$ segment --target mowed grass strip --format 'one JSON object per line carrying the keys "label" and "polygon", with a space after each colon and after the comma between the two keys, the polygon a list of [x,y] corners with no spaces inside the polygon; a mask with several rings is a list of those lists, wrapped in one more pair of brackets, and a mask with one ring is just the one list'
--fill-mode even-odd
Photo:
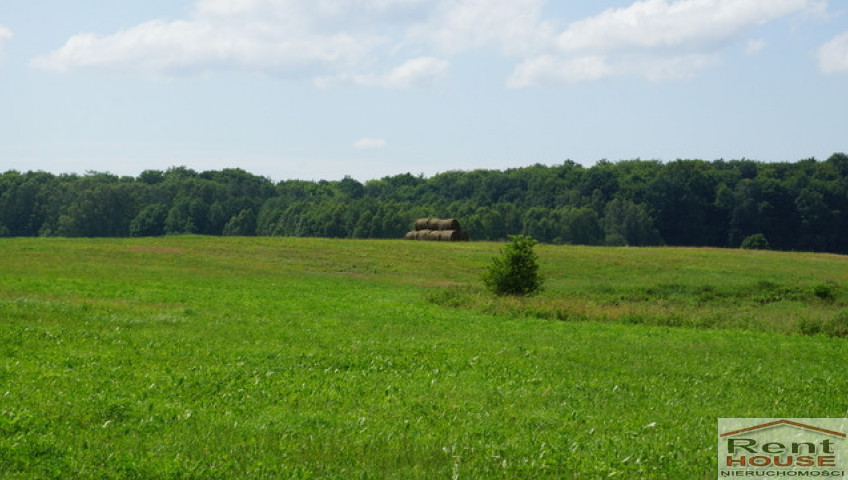
{"label": "mowed grass strip", "polygon": [[[615,249],[544,246],[539,251],[548,288],[539,298],[472,308],[445,308],[428,297],[484,298],[476,289],[480,272],[502,245],[300,239],[178,237],[134,240],[13,239],[0,241],[0,478],[557,478],[714,478],[717,417],[843,417],[848,413],[848,353],[845,339],[775,333],[734,323],[730,328],[695,329],[613,321],[614,302],[679,308],[681,317],[700,308],[745,309],[765,323],[783,307],[840,309],[845,264],[843,257],[692,249]],[[805,291],[821,283],[833,286],[830,299],[803,296],[765,301],[734,292],[749,286],[781,292]],[[531,313],[554,305],[586,310],[586,321],[556,321]],[[713,285],[713,299],[697,300],[701,285]],[[484,311],[500,304],[516,312]]]}

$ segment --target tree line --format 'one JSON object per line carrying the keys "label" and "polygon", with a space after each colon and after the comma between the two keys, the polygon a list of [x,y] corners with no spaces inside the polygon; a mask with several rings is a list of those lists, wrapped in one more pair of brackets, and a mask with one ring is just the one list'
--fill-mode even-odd
{"label": "tree line", "polygon": [[737,247],[754,234],[775,249],[848,253],[848,155],[838,152],[823,162],[813,159],[782,163],[765,163],[748,160],[607,161],[587,167],[569,161],[553,166],[536,165],[505,170],[448,171],[428,178],[407,173],[361,182],[349,177],[336,181],[272,180],[237,169],[198,172],[185,167],[143,171],[137,178],[93,171],[83,175],[9,171],[0,175],[0,236],[126,237],[183,234],[293,236],[348,238],[401,238],[417,217],[457,217],[475,240],[504,240],[509,235],[525,235],[547,243],[595,245],[655,245]]}

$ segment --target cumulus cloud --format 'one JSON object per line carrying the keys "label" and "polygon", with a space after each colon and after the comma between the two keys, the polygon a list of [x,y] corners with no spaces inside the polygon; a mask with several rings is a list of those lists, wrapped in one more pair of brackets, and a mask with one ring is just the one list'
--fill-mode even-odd
{"label": "cumulus cloud", "polygon": [[817,52],[819,67],[821,72],[827,74],[841,73],[848,72],[848,31],[835,37],[821,46]]}
{"label": "cumulus cloud", "polygon": [[13,36],[12,31],[2,26],[0,26],[0,55],[3,55],[5,45]]}
{"label": "cumulus cloud", "polygon": [[577,83],[601,79],[612,75],[614,71],[605,58],[598,56],[567,58],[550,55],[544,55],[524,62],[515,69],[512,75],[507,81],[508,86],[516,88],[533,85],[554,86],[565,83]]}
{"label": "cumulus cloud", "polygon": [[810,0],[640,0],[627,7],[608,9],[601,13],[572,23],[552,40],[552,52],[526,61],[517,67],[507,85],[515,87],[549,83],[559,77],[564,82],[592,80],[619,75],[635,75],[654,80],[691,77],[704,68],[716,63],[717,53],[724,46],[742,37],[764,23],[798,12],[818,10],[821,5]]}
{"label": "cumulus cloud", "polygon": [[611,52],[624,50],[665,48],[674,49],[700,49],[722,44],[757,26],[786,15],[812,8],[811,0],[641,0],[625,8],[609,9],[598,15],[574,23],[560,35],[557,41],[559,48],[564,51],[582,51]]}
{"label": "cumulus cloud", "polygon": [[63,72],[78,69],[96,69],[134,71],[157,74],[171,74],[220,69],[241,69],[298,74],[304,71],[319,70],[357,63],[366,55],[375,39],[343,33],[318,35],[307,32],[277,32],[271,24],[257,24],[249,27],[237,24],[228,25],[206,17],[187,21],[168,22],[153,20],[108,36],[84,33],[73,36],[62,47],[48,55],[35,58],[31,63],[38,68]]}
{"label": "cumulus cloud", "polygon": [[[690,77],[718,63],[722,48],[735,42],[744,48],[746,37],[760,25],[802,11],[820,11],[823,4],[815,0],[639,0],[620,8],[612,8],[569,24],[545,16],[546,0],[196,0],[191,15],[176,21],[152,20],[111,34],[85,33],[76,34],[54,51],[31,60],[36,68],[61,72],[90,69],[170,76],[222,70],[256,71],[288,78],[308,79],[321,87],[343,83],[384,88],[425,88],[443,81],[456,58],[469,51],[488,50],[515,62],[515,67],[506,84],[512,87],[569,84],[625,75],[636,76],[658,81]],[[751,54],[765,45],[754,39],[746,45]],[[832,58],[827,49],[819,58]]]}
{"label": "cumulus cloud", "polygon": [[112,34],[81,33],[70,38],[61,47],[50,53],[33,59],[30,64],[36,68],[61,72],[88,69],[171,76],[218,70],[240,70],[257,71],[292,78],[311,78],[318,86],[346,83],[387,88],[412,88],[432,86],[444,78],[450,62],[431,55],[412,55],[404,59],[404,47],[417,52],[425,48],[413,43],[431,41],[413,33],[415,26],[427,22],[430,17],[442,15],[445,5],[453,5],[456,1],[400,0],[197,0],[191,18],[174,21],[152,20]]}
{"label": "cumulus cloud", "polygon": [[357,141],[353,144],[354,148],[361,150],[371,150],[384,148],[389,144],[385,139],[377,138],[364,138]]}
{"label": "cumulus cloud", "polygon": [[252,70],[290,77],[306,77],[361,70],[370,66],[378,49],[390,43],[392,37],[381,31],[411,13],[422,0],[198,0],[190,18],[176,21],[153,20],[109,35],[82,33],[69,38],[64,45],[49,54],[35,58],[30,64],[38,68],[63,72],[82,69],[116,70],[162,75],[177,75],[216,70]]}
{"label": "cumulus cloud", "polygon": [[322,87],[328,87],[343,83],[351,83],[356,85],[392,89],[425,88],[434,86],[443,80],[450,65],[448,61],[432,57],[421,57],[408,60],[402,64],[386,72],[378,74],[343,74],[330,77],[320,77],[315,80],[315,84]]}
{"label": "cumulus cloud", "polygon": [[537,48],[546,43],[550,32],[550,24],[542,19],[542,8],[547,0],[455,0],[435,2],[436,7],[425,22],[411,26],[407,34],[407,39],[432,45],[441,52],[453,54],[469,50],[493,46],[507,54],[520,54]]}

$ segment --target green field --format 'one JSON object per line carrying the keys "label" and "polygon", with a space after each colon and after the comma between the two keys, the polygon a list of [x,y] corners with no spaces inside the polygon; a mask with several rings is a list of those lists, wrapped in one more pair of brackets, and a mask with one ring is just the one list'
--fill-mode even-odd
{"label": "green field", "polygon": [[265,238],[172,237],[152,239],[5,239],[0,242],[0,479],[423,478],[638,478],[715,479],[717,417],[848,417],[848,346],[841,336],[848,312],[848,256],[704,249],[537,247],[547,290],[532,299],[495,299],[481,290],[479,276],[503,244]]}

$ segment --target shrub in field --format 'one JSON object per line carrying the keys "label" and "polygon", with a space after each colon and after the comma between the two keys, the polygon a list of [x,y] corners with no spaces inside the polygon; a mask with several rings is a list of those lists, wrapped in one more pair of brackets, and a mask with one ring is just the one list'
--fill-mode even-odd
{"label": "shrub in field", "polygon": [[798,326],[802,334],[807,335],[816,335],[821,334],[832,337],[845,338],[848,334],[848,311],[844,310],[839,312],[829,320],[824,320],[803,319]]}
{"label": "shrub in field", "polygon": [[799,329],[802,334],[811,336],[816,335],[822,333],[823,323],[821,320],[806,318],[802,318],[799,323]]}
{"label": "shrub in field", "polygon": [[830,319],[829,321],[825,322],[824,329],[824,333],[829,336],[843,338],[848,336],[848,311],[843,310]]}
{"label": "shrub in field", "polygon": [[741,249],[749,249],[766,250],[770,249],[770,245],[768,241],[765,236],[761,233],[757,233],[749,236],[744,239],[741,244]]}
{"label": "shrub in field", "polygon": [[495,257],[488,269],[483,276],[483,281],[487,288],[498,295],[530,296],[539,292],[542,288],[543,280],[539,274],[538,256],[533,249],[537,242],[532,237],[521,235],[514,235],[509,237],[510,241],[502,251],[500,257]]}
{"label": "shrub in field", "polygon": [[830,302],[834,301],[837,287],[836,283],[827,282],[829,283],[819,284],[814,286],[813,291],[814,295],[818,298],[825,301]]}

